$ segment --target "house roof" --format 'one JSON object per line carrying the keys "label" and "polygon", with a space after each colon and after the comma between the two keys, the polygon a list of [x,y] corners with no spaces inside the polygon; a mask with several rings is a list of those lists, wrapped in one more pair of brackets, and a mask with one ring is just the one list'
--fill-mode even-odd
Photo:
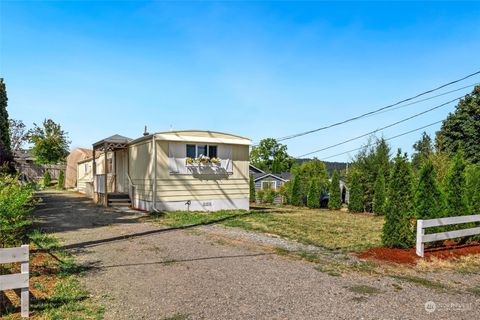
{"label": "house roof", "polygon": [[250,171],[253,171],[252,175],[254,173],[260,173],[265,174],[266,172],[250,164],[249,163],[249,167]]}
{"label": "house roof", "polygon": [[290,180],[291,174],[287,172],[285,172],[280,174],[264,173],[255,173],[251,174],[254,176],[254,181],[257,181],[268,177],[272,177],[281,181],[286,182]]}
{"label": "house roof", "polygon": [[14,151],[14,158],[24,160],[34,160],[34,158],[32,154],[32,149],[20,149]]}
{"label": "house roof", "polygon": [[94,147],[105,143],[122,144],[126,144],[133,140],[132,139],[124,136],[119,135],[118,133],[107,138],[101,140],[93,144]]}
{"label": "house roof", "polygon": [[250,139],[236,135],[221,132],[201,130],[181,130],[179,131],[172,131],[160,132],[144,136],[131,141],[130,140],[130,144],[136,143],[149,139],[151,139],[154,135],[156,140],[187,142],[212,143],[219,144],[251,145],[252,143]]}

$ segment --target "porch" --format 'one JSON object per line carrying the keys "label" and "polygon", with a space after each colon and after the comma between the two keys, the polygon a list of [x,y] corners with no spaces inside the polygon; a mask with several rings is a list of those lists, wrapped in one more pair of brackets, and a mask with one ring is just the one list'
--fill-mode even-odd
{"label": "porch", "polygon": [[128,175],[128,162],[127,145],[132,139],[125,137],[119,135],[115,135],[99,141],[93,144],[93,196],[94,202],[102,204],[106,206],[117,204],[129,205],[130,201],[131,189],[132,185]]}

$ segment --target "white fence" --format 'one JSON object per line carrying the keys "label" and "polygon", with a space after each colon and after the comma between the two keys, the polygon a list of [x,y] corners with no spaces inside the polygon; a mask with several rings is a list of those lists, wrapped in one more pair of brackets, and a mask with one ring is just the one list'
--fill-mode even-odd
{"label": "white fence", "polygon": [[423,257],[424,255],[424,243],[444,240],[449,239],[462,237],[480,234],[480,227],[437,233],[429,234],[425,235],[425,230],[426,228],[458,224],[474,222],[480,222],[480,215],[472,215],[468,216],[461,216],[424,220],[417,220],[417,228],[416,251],[417,255]]}
{"label": "white fence", "polygon": [[9,263],[21,263],[21,273],[16,274],[2,275],[0,277],[0,291],[14,289],[21,289],[21,317],[29,317],[29,245],[22,245],[21,247],[0,249],[0,264]]}

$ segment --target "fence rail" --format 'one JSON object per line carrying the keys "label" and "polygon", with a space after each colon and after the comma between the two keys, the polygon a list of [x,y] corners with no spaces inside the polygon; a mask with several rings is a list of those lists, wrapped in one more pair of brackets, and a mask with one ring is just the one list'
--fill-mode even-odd
{"label": "fence rail", "polygon": [[29,317],[29,245],[22,245],[21,247],[15,248],[4,248],[0,249],[0,264],[11,263],[21,263],[21,273],[16,274],[2,275],[0,277],[0,291],[15,289],[21,289],[21,317]]}
{"label": "fence rail", "polygon": [[450,225],[467,223],[476,222],[480,222],[480,215],[471,215],[467,216],[461,216],[424,220],[417,220],[417,229],[416,250],[416,254],[419,256],[424,257],[424,243],[456,238],[480,234],[480,227],[471,228],[437,233],[429,234],[425,235],[425,230],[426,228]]}

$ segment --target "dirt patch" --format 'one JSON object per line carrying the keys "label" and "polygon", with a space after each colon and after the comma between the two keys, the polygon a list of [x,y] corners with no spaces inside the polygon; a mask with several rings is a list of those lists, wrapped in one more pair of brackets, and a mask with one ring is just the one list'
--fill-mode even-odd
{"label": "dirt patch", "polygon": [[[415,248],[405,249],[386,248],[383,247],[379,248],[372,248],[358,254],[357,256],[361,259],[369,259],[394,263],[403,264],[415,265],[420,258],[416,254]],[[480,242],[471,242],[467,244],[461,244],[453,241],[449,241],[440,246],[427,248],[425,250],[425,259],[428,260],[434,257],[439,259],[452,260],[462,256],[480,254]]]}

